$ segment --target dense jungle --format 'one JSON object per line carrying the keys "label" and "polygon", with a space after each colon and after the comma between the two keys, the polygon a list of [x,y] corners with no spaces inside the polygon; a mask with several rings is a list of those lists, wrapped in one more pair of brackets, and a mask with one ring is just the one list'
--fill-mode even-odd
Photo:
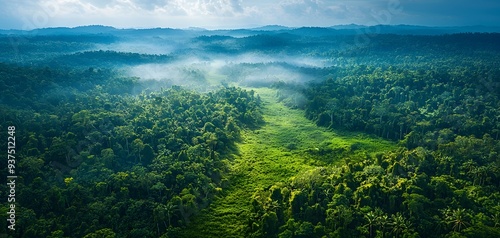
{"label": "dense jungle", "polygon": [[[9,178],[0,184],[0,218],[5,222],[0,228],[0,237],[107,237],[271,237],[288,238],[297,237],[500,237],[500,34],[449,29],[400,26],[377,26],[353,29],[317,27],[290,28],[273,26],[252,29],[218,30],[157,28],[153,29],[120,29],[95,25],[72,28],[48,28],[29,31],[0,30],[0,124],[3,148],[0,152],[2,179],[15,171],[15,230],[9,229]],[[15,137],[15,162],[8,160],[14,155],[6,149],[8,136]]]}

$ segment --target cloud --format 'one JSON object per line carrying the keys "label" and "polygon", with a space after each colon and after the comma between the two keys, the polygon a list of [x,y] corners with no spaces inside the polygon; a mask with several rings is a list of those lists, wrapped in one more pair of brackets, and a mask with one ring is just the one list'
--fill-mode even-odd
{"label": "cloud", "polygon": [[175,6],[182,9],[190,15],[193,16],[234,16],[245,11],[241,5],[241,1],[237,0],[178,0],[171,2],[173,3],[166,7]]}
{"label": "cloud", "polygon": [[482,0],[477,0],[473,1],[467,0],[457,0],[453,1],[443,0],[401,0],[401,5],[404,6],[405,11],[404,20],[411,22],[413,24],[438,25],[497,25],[500,20],[500,1]]}
{"label": "cloud", "polygon": [[0,5],[3,1],[6,7],[2,8],[4,17],[8,13],[7,19],[15,19],[18,23],[13,27],[22,29],[41,28],[51,26],[70,26],[96,24],[111,25],[119,27],[155,27],[168,25],[170,27],[184,27],[204,25],[214,25],[231,22],[242,22],[237,20],[231,21],[226,18],[244,18],[248,16],[241,0],[113,0],[109,1],[91,0],[36,0],[32,1],[26,0],[15,1],[9,0],[0,0]]}
{"label": "cloud", "polygon": [[478,0],[472,2],[468,0],[333,0],[282,0],[278,1],[258,0],[249,1],[237,0],[111,0],[107,1],[97,0],[0,0],[0,28],[17,28],[25,29],[56,26],[71,26],[95,24],[110,25],[117,27],[172,27],[181,28],[195,26],[210,28],[236,28],[275,24],[291,26],[327,26],[352,23],[369,25],[378,24],[464,25],[485,24],[491,25],[500,23],[500,1]]}
{"label": "cloud", "polygon": [[[114,0],[110,1],[90,0],[50,0],[49,3],[57,4],[66,10],[78,8],[85,13],[92,13],[96,12],[105,13],[128,13],[135,12],[143,14],[153,14],[158,13],[179,15],[202,16],[233,16],[244,11],[243,7],[241,5],[241,0]],[[81,13],[79,12],[71,12],[74,13]]]}
{"label": "cloud", "polygon": [[308,22],[308,25],[321,26],[330,26],[340,24],[350,24],[352,23],[370,25],[381,24],[393,24],[393,22],[383,21],[385,22],[380,22],[379,15],[383,12],[386,16],[388,11],[389,15],[401,14],[392,9],[394,4],[398,6],[399,0],[370,0],[372,1],[352,0],[283,0],[279,2],[279,11],[283,14],[282,18],[289,19],[294,19],[293,25],[305,25],[304,22]]}

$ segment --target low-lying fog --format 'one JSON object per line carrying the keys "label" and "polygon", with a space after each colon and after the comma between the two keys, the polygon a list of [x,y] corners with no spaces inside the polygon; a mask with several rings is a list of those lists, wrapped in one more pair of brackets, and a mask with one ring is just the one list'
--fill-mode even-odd
{"label": "low-lying fog", "polygon": [[[172,61],[165,63],[150,63],[137,65],[125,66],[120,70],[127,75],[138,78],[143,81],[148,83],[150,89],[154,90],[154,85],[178,85],[187,87],[197,90],[205,91],[215,87],[236,85],[243,86],[268,86],[278,81],[290,83],[301,84],[315,80],[320,80],[321,75],[315,74],[313,70],[333,66],[332,62],[325,59],[303,55],[291,55],[285,52],[271,53],[254,50],[248,50],[243,46],[239,46],[238,50],[229,52],[214,50],[214,45],[221,48],[227,48],[226,41],[208,42],[200,42],[199,38],[181,37],[173,39],[154,37],[147,37],[143,39],[123,39],[110,44],[97,45],[95,50],[111,51],[152,55],[165,55],[172,56]],[[220,38],[225,39],[222,35]]]}
{"label": "low-lying fog", "polygon": [[127,67],[124,71],[130,76],[136,77],[146,81],[154,80],[159,81],[167,81],[172,84],[184,86],[191,86],[201,84],[216,86],[223,84],[236,84],[244,86],[268,86],[278,81],[292,83],[301,84],[316,79],[309,74],[301,72],[301,69],[308,68],[322,68],[330,66],[320,59],[303,57],[276,57],[259,54],[244,54],[237,56],[209,56],[205,55],[203,58],[191,57],[180,59],[170,63],[160,64],[145,64]]}

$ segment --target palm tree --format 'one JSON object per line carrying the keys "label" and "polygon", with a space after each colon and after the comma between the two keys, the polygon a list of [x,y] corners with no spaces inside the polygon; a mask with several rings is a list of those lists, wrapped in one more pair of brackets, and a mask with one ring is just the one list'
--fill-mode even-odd
{"label": "palm tree", "polygon": [[492,220],[494,224],[494,227],[500,227],[500,213],[495,213],[495,214],[491,216]]}
{"label": "palm tree", "polygon": [[343,225],[341,226],[345,229],[346,229],[348,225],[352,222],[353,218],[353,211],[348,207],[344,205],[341,205],[337,207],[337,215],[339,223]]}
{"label": "palm tree", "polygon": [[374,212],[377,218],[376,219],[376,224],[380,229],[382,233],[382,237],[384,237],[385,231],[390,222],[388,215],[383,212],[382,209],[381,209],[377,207]]}
{"label": "palm tree", "polygon": [[278,211],[281,207],[281,206],[278,201],[273,200],[268,204],[268,208],[269,210],[277,213]]}
{"label": "palm tree", "polygon": [[411,225],[409,221],[398,212],[398,213],[391,215],[391,220],[393,221],[389,224],[392,226],[392,233],[393,231],[395,238],[399,237],[400,234],[405,232],[409,229]]}
{"label": "palm tree", "polygon": [[459,232],[464,228],[465,228],[470,225],[466,220],[467,220],[470,215],[468,213],[465,209],[457,208],[459,209],[452,210],[448,208],[444,210],[445,220],[447,223],[453,225],[452,228],[454,231],[458,231]]}
{"label": "palm tree", "polygon": [[367,224],[369,232],[369,237],[371,238],[373,234],[373,227],[376,222],[378,218],[376,214],[372,211],[371,211],[364,215],[364,217],[367,222],[366,226]]}
{"label": "palm tree", "polygon": [[165,211],[168,221],[168,225],[170,228],[171,224],[171,219],[173,215],[177,208],[177,205],[174,204],[170,202],[168,202],[165,206]]}

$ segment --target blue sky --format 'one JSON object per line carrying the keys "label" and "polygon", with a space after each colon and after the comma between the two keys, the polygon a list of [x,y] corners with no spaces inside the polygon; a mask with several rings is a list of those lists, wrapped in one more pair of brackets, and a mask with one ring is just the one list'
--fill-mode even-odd
{"label": "blue sky", "polygon": [[201,27],[210,29],[231,28],[241,28],[275,24],[295,27],[300,26],[328,26],[353,23],[365,25],[388,24],[406,24],[431,26],[500,25],[500,0],[339,0],[285,0],[273,1],[255,0],[251,1],[241,0],[111,0],[107,1],[97,0],[0,0],[0,29],[27,29],[62,26],[72,27],[82,25],[106,25],[122,28],[137,28],[170,27],[176,28]]}

